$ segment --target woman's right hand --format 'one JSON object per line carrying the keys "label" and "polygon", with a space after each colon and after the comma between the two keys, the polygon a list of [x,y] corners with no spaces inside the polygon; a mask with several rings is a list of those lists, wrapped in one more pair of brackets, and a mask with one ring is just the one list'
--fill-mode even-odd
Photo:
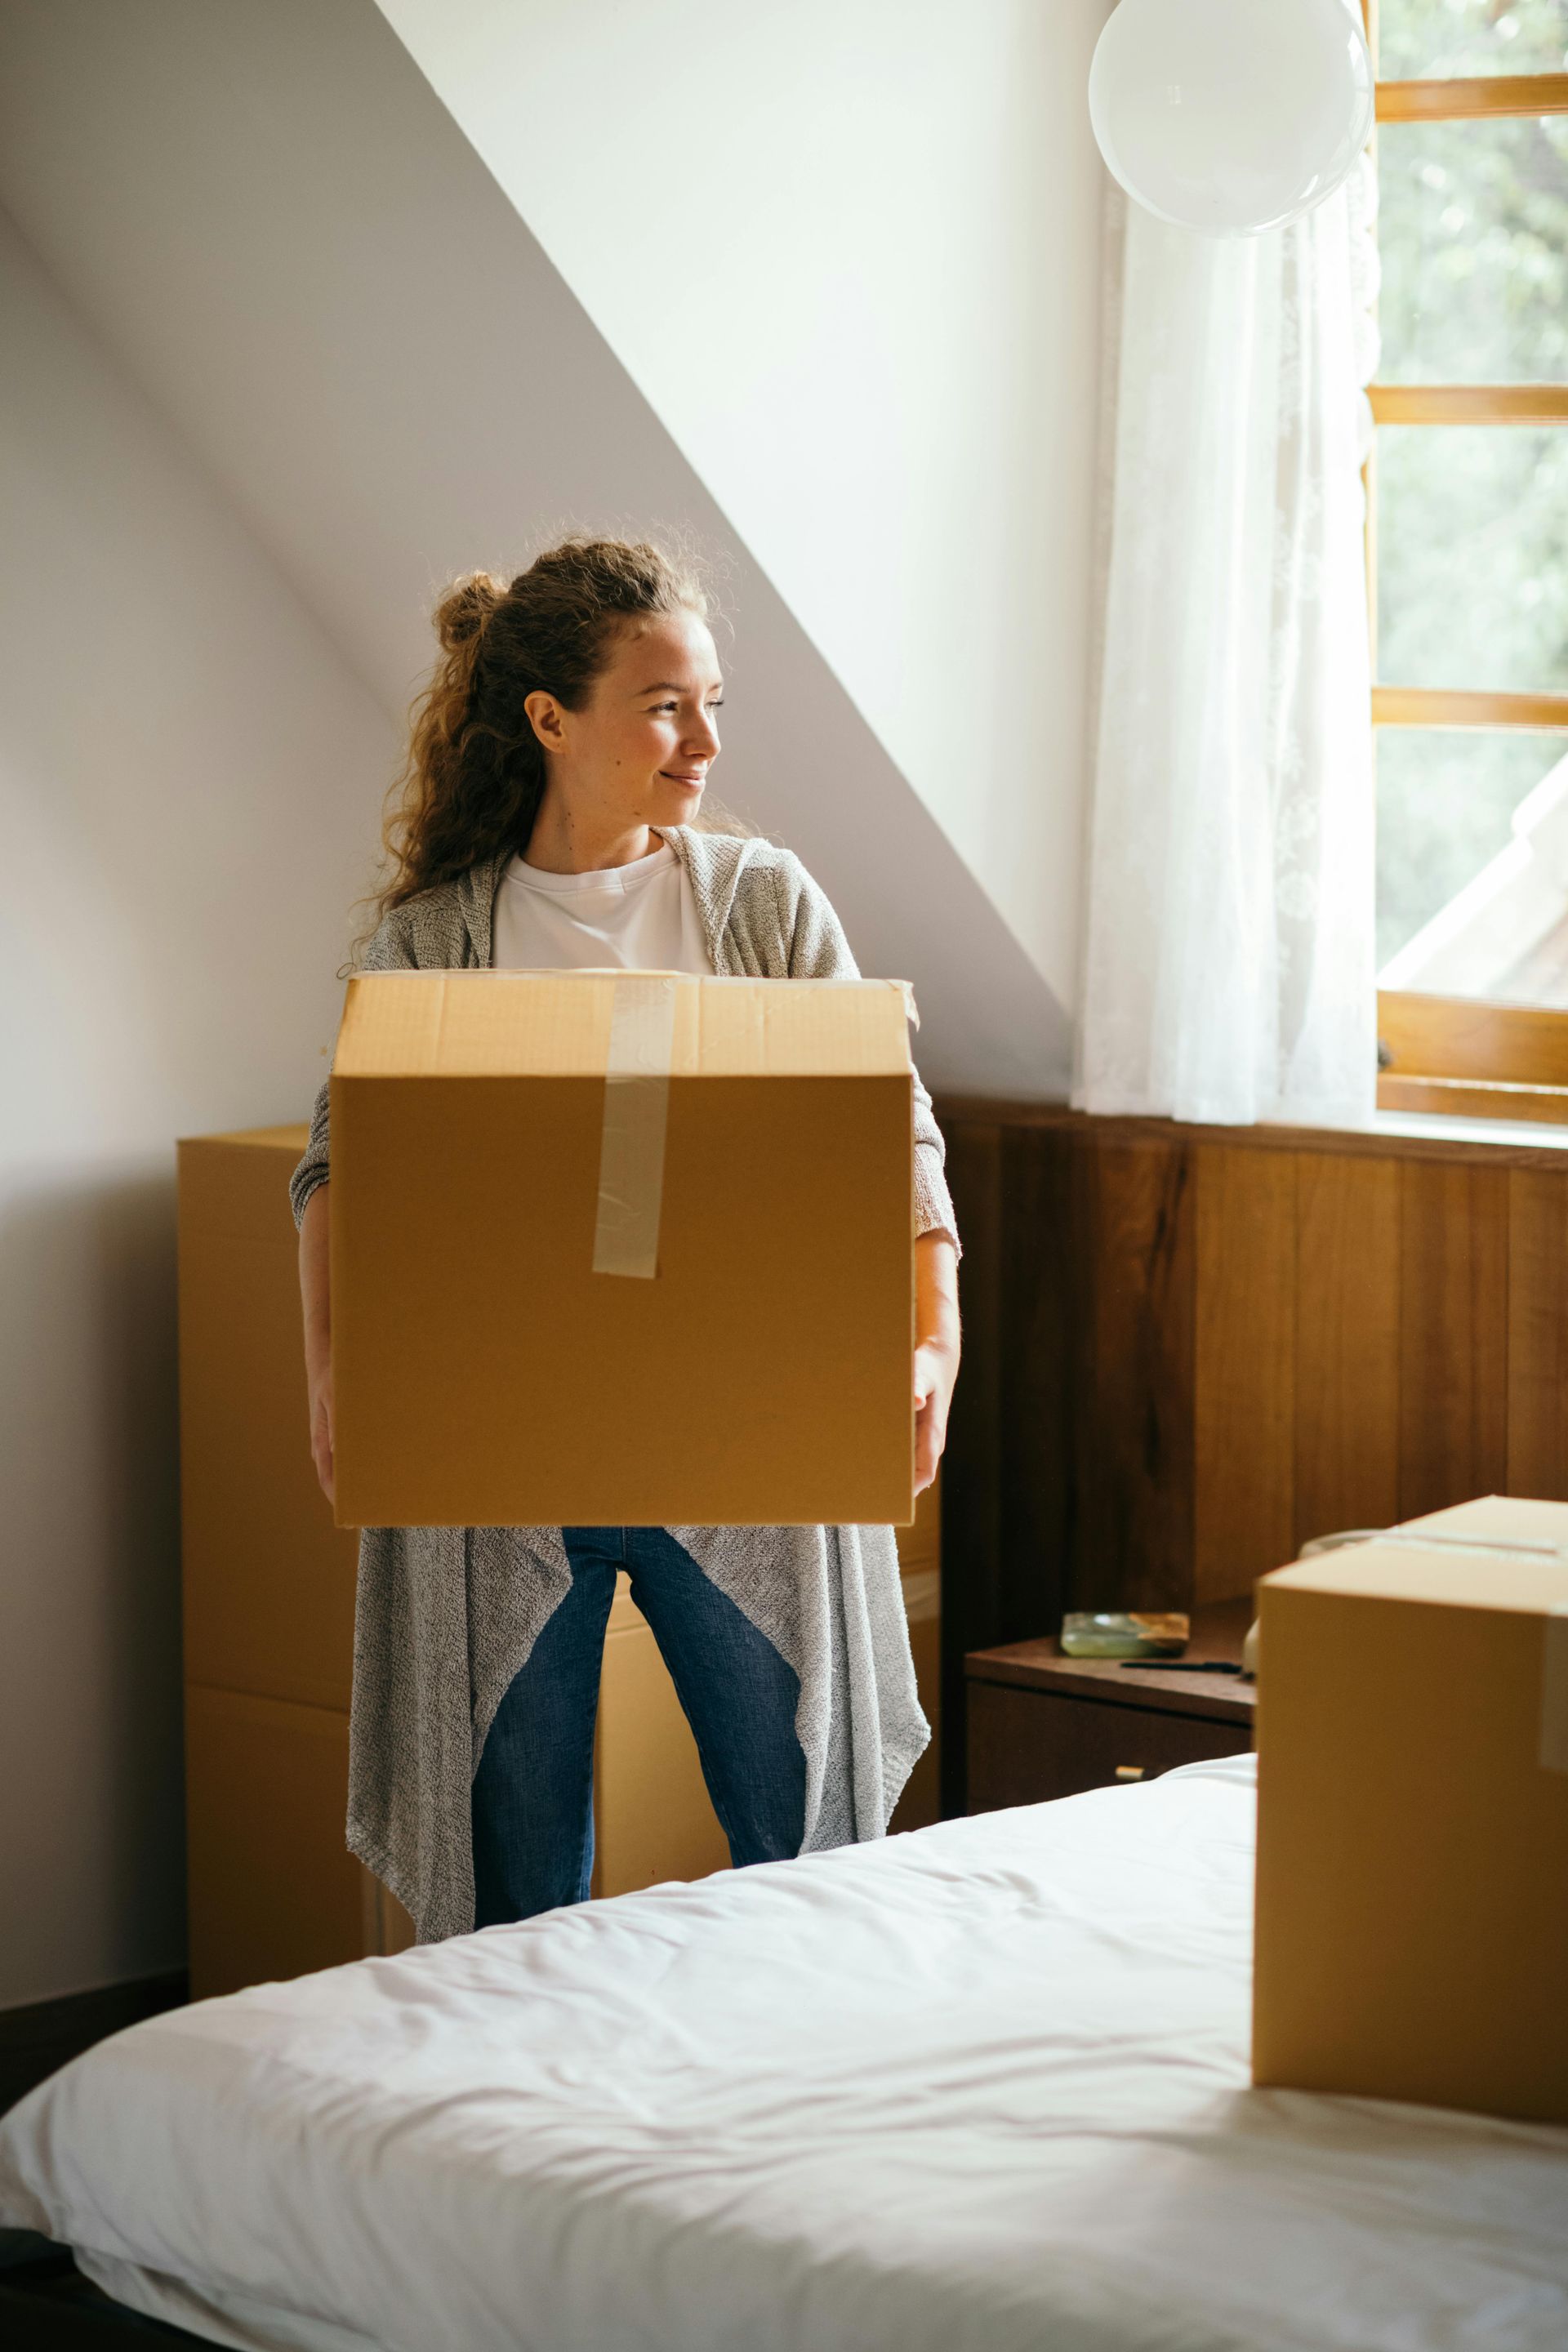
{"label": "woman's right hand", "polygon": [[330,1363],[323,1375],[312,1385],[310,1396],[310,1420],[311,1452],[321,1486],[330,1503],[334,1502],[333,1402],[331,1372]]}

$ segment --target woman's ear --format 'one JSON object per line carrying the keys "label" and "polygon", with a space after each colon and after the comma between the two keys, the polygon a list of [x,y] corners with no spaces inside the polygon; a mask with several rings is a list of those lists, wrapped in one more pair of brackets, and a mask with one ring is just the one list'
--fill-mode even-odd
{"label": "woman's ear", "polygon": [[547,751],[560,751],[563,747],[564,737],[563,707],[554,696],[544,690],[535,690],[525,698],[524,709],[536,737]]}

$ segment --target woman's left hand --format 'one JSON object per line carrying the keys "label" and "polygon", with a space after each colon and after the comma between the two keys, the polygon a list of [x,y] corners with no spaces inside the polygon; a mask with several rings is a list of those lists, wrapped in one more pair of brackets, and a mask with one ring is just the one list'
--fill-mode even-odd
{"label": "woman's left hand", "polygon": [[917,1313],[914,1364],[915,1439],[915,1491],[918,1496],[933,1483],[945,1444],[949,1409],[959,1366],[961,1348],[955,1246],[946,1232],[935,1231],[921,1235],[915,1243]]}

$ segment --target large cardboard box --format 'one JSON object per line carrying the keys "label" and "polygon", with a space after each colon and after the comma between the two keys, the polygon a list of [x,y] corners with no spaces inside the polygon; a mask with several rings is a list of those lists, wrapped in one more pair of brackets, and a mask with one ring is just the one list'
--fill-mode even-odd
{"label": "large cardboard box", "polygon": [[192,1994],[200,1998],[405,1945],[414,1931],[401,1907],[347,1852],[344,1838],[356,1536],[335,1528],[310,1460],[298,1270],[299,1246],[288,1204],[287,1181],[308,1139],[304,1125],[185,1139],[179,1145],[179,1322],[188,1908]]}
{"label": "large cardboard box", "polygon": [[1253,2072],[1257,2082],[1568,2122],[1568,1505],[1490,1497],[1411,1522],[1390,1537],[1303,1561],[1264,1580],[1260,1596],[1259,1803]]}
{"label": "large cardboard box", "polygon": [[359,1525],[908,1523],[912,1516],[912,1077],[902,985],[489,971],[372,974],[351,981],[332,1075],[331,1276],[338,1518]]}

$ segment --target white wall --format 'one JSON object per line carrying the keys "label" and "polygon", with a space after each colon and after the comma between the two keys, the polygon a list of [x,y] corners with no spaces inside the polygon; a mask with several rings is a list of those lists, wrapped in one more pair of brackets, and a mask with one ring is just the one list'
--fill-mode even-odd
{"label": "white wall", "polygon": [[890,753],[1064,1002],[1075,995],[1086,751],[1102,173],[1087,119],[1087,70],[1110,0],[381,0],[381,5],[552,258]]}
{"label": "white wall", "polygon": [[365,887],[368,844],[393,749],[389,722],[181,445],[89,336],[0,214],[0,2005],[27,2001],[184,1964],[174,1366],[174,1140],[178,1135],[300,1118],[336,1025],[349,900]]}

